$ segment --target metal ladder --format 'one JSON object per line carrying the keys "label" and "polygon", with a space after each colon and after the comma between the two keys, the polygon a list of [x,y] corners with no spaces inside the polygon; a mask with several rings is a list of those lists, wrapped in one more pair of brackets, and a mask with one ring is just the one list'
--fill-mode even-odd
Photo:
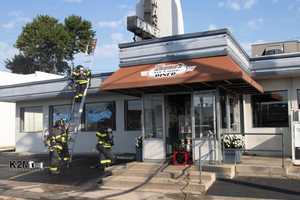
{"label": "metal ladder", "polygon": [[83,111],[87,93],[91,79],[89,78],[87,83],[87,87],[85,89],[82,97],[80,102],[76,102],[75,96],[73,99],[70,118],[68,123],[69,133],[70,134],[69,147],[70,161],[68,162],[72,162],[72,159],[74,152],[77,136],[80,128],[81,122],[81,118]]}

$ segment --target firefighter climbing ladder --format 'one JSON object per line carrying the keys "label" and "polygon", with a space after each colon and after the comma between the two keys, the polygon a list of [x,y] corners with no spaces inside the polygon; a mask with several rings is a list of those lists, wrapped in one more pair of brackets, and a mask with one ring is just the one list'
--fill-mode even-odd
{"label": "firefighter climbing ladder", "polygon": [[69,128],[70,133],[69,148],[70,158],[70,162],[72,162],[72,157],[74,152],[77,136],[80,128],[81,122],[81,118],[83,111],[84,106],[87,93],[91,79],[89,78],[87,83],[87,87],[85,89],[82,97],[80,102],[77,102],[74,96],[71,110],[71,113],[68,126]]}
{"label": "firefighter climbing ladder", "polygon": [[[69,123],[69,128],[71,136],[69,143],[70,162],[72,162],[72,158],[74,151],[77,137],[81,123],[81,118],[83,111],[84,106],[88,88],[90,84],[91,78],[89,78],[87,83],[87,87],[85,89],[82,97],[80,102],[76,102],[75,98],[73,98],[73,102],[72,105],[70,118]],[[89,63],[91,67],[92,66],[93,66],[94,53],[96,48],[97,43],[97,39],[94,39],[90,41],[89,45],[87,45],[86,50],[86,58],[89,59],[85,62],[87,66]],[[89,49],[90,47],[90,51],[89,53]]]}

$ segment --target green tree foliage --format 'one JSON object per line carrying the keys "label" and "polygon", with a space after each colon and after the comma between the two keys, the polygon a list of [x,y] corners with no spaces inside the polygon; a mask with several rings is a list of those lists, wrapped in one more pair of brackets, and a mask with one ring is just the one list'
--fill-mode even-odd
{"label": "green tree foliage", "polygon": [[92,49],[86,47],[90,47],[91,40],[95,37],[95,31],[92,30],[92,26],[90,22],[86,20],[84,20],[79,16],[72,15],[68,17],[67,17],[64,22],[66,30],[69,33],[70,39],[68,50],[68,59],[73,60],[75,54],[88,51],[88,54],[91,50]]}
{"label": "green tree foliage", "polygon": [[88,44],[92,41],[95,36],[95,32],[92,30],[92,26],[90,22],[82,19],[81,17],[72,15],[65,19],[65,23],[61,23],[56,19],[47,15],[39,15],[32,22],[25,25],[22,32],[18,38],[15,45],[20,50],[20,54],[11,59],[6,61],[6,67],[15,73],[22,73],[24,74],[33,73],[37,70],[50,73],[62,74],[67,72],[70,67],[68,62],[73,60],[75,54],[86,51]]}
{"label": "green tree foliage", "polygon": [[6,63],[6,68],[10,70],[15,73],[22,74],[29,74],[35,71],[37,71],[39,70],[38,66],[33,65],[33,63],[34,63],[32,59],[24,56],[25,55],[20,54],[19,55],[15,55],[11,60],[7,60]]}

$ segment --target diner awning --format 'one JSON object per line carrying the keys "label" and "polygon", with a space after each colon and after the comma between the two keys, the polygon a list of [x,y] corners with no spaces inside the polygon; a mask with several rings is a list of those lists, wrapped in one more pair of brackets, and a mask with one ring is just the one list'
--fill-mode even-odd
{"label": "diner awning", "polygon": [[101,91],[120,92],[131,94],[135,93],[162,92],[171,92],[185,90],[193,90],[212,89],[217,87],[234,92],[238,92],[243,94],[252,93],[263,92],[263,87],[258,83],[228,55],[223,56],[218,56],[185,60],[170,62],[155,64],[135,65],[137,66],[122,67],[105,80],[101,85]]}

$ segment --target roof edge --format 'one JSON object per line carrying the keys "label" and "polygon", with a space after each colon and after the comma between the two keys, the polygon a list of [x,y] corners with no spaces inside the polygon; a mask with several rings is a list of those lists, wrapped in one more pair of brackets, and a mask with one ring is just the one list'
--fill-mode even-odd
{"label": "roof edge", "polygon": [[209,31],[200,32],[183,34],[181,35],[169,36],[158,38],[140,41],[136,42],[124,43],[119,44],[119,49],[141,46],[151,44],[153,44],[165,42],[182,40],[189,39],[205,37],[211,36],[224,35],[224,34],[228,36],[231,40],[237,47],[246,58],[249,62],[250,57],[248,54],[241,46],[237,41],[231,32],[228,28],[224,28],[220,29]]}
{"label": "roof edge", "polygon": [[205,53],[196,54],[190,55],[182,55],[174,57],[175,56],[170,56],[162,58],[156,59],[158,58],[149,59],[143,62],[129,61],[131,62],[124,63],[120,63],[119,66],[121,68],[132,67],[140,65],[155,64],[157,64],[165,62],[176,62],[181,61],[198,58],[206,58],[211,57],[224,56],[228,55],[228,51],[226,49],[222,49],[222,50],[213,51]]}
{"label": "roof edge", "polygon": [[255,61],[270,60],[274,59],[278,59],[289,58],[300,57],[300,52],[293,52],[295,53],[290,53],[278,54],[265,56],[253,57],[250,58],[250,62]]}
{"label": "roof edge", "polygon": [[[20,87],[33,85],[40,84],[54,83],[57,82],[67,81],[68,79],[67,77],[63,77],[63,78],[54,79],[46,80],[36,81],[32,82],[20,83],[8,85],[0,86],[0,89],[9,88]],[[100,73],[92,75],[92,78],[105,77],[109,76],[114,73],[112,72],[108,72],[104,73]]]}

